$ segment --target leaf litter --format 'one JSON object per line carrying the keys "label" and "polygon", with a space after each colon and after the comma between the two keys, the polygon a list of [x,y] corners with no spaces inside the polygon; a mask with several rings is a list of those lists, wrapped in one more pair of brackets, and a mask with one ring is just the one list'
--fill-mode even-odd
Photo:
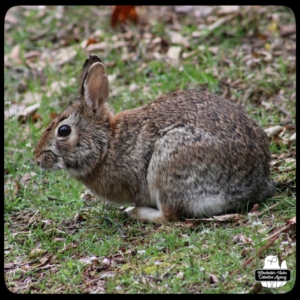
{"label": "leaf litter", "polygon": [[[282,115],[282,120],[265,129],[270,139],[276,139],[276,146],[287,145],[289,151],[282,154],[273,154],[272,172],[284,173],[293,171],[296,164],[295,155],[296,128],[290,125],[294,122],[294,116],[289,115],[291,100],[295,101],[295,95],[286,95],[286,89],[295,90],[295,80],[287,82],[278,76],[276,58],[280,56],[286,62],[288,72],[292,77],[295,73],[295,24],[281,24],[280,17],[266,18],[266,30],[262,29],[255,16],[258,13],[266,13],[268,9],[263,7],[231,6],[176,6],[172,7],[140,7],[135,10],[136,17],[128,17],[123,11],[113,14],[111,8],[102,10],[95,9],[95,13],[102,18],[110,18],[114,29],[113,43],[103,38],[98,28],[93,31],[86,30],[85,40],[78,32],[86,25],[78,24],[78,30],[72,26],[62,28],[61,33],[36,30],[31,39],[32,44],[42,37],[52,43],[53,47],[44,52],[34,49],[12,44],[11,52],[5,55],[5,68],[17,74],[17,67],[26,63],[25,69],[31,72],[31,76],[39,77],[38,69],[52,64],[57,70],[74,60],[79,49],[88,53],[118,50],[124,62],[141,60],[137,48],[143,55],[139,72],[146,69],[149,61],[167,59],[167,63],[173,66],[180,66],[181,59],[191,59],[196,64],[200,53],[207,50],[213,55],[224,55],[220,65],[212,71],[219,79],[219,85],[225,97],[243,106],[247,101],[252,104],[254,113],[261,106],[272,112],[277,109]],[[220,53],[218,45],[209,45],[209,35],[227,24],[234,26],[235,19],[240,18],[246,20],[246,15],[253,28],[249,30],[248,23],[244,22],[245,30],[249,31],[241,42],[242,46],[238,49],[233,49],[232,55],[242,58],[244,65],[240,70],[262,66],[260,74],[244,79],[239,78],[233,81],[225,76],[222,78],[223,68],[234,67],[230,57]],[[64,242],[66,234],[73,234],[86,225],[85,216],[80,213],[58,225],[51,220],[44,219],[39,211],[24,211],[12,216],[10,223],[15,237],[23,238],[29,235],[34,227],[41,226],[58,244]],[[106,291],[105,280],[114,275],[118,267],[124,263],[124,254],[117,254],[104,257],[88,256],[77,259],[87,267],[83,273],[82,291],[90,293],[97,292],[101,293]],[[24,94],[19,103],[12,99],[5,116],[20,116],[20,121],[25,122],[38,111],[42,94],[31,95],[26,93],[26,82],[20,90]],[[187,220],[179,225],[198,229],[200,224],[223,224],[229,222],[234,225],[251,226],[250,219],[245,215],[234,214],[199,220]],[[296,218],[290,218],[284,226],[275,226],[266,238],[267,243],[259,250],[260,254],[269,247],[283,234],[290,233],[295,230]],[[55,274],[59,265],[52,254],[45,252],[38,262],[37,268],[41,270],[48,268]],[[48,9],[55,9],[55,15],[44,20],[44,24],[51,22],[53,18],[57,21],[62,20],[66,7],[51,8],[46,6],[36,9],[41,19],[45,17]],[[20,281],[15,281],[14,291],[35,289],[32,279],[25,280],[21,275]],[[193,24],[198,28],[190,34],[182,32],[181,18],[188,14],[190,17],[185,26]],[[152,33],[151,29],[156,22],[162,22],[167,30],[165,37]],[[7,30],[19,25],[19,20],[10,12],[6,17]],[[251,244],[252,240],[243,235],[233,237],[234,244]],[[20,181],[25,186],[30,183],[31,173],[25,173]],[[71,243],[60,249],[60,253],[74,249],[79,245]],[[254,256],[251,247],[246,254],[245,268]],[[251,213],[259,217],[268,210],[262,211],[260,207],[254,207]],[[67,86],[65,83],[53,83],[51,90],[58,90]],[[19,192],[18,181],[5,181],[13,186],[15,195]],[[276,80],[277,84],[268,88],[260,84],[261,81],[271,82]],[[211,284],[217,284],[219,280],[216,275],[210,274],[209,280]],[[6,271],[18,264],[8,261],[5,265]],[[83,196],[84,202],[91,202],[92,196]],[[45,80],[42,85],[51,96],[50,91]],[[30,262],[25,262],[24,268],[30,270],[31,266]],[[241,101],[237,96],[241,91],[245,91]],[[138,241],[135,237],[129,237],[132,244]],[[21,262],[28,261],[29,256],[20,258]],[[148,18],[139,17],[147,10]],[[138,90],[138,86],[132,85],[130,91]],[[128,255],[128,260],[136,252],[132,250]],[[56,292],[63,292],[64,287],[58,287]],[[21,7],[26,12],[32,8]],[[228,36],[235,34],[229,30]],[[149,278],[143,279],[149,283]],[[208,47],[204,44],[207,39]],[[138,35],[135,27],[140,31]]]}

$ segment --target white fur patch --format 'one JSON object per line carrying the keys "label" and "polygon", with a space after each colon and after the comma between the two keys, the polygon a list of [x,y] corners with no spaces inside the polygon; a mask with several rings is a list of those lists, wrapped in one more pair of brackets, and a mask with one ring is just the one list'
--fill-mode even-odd
{"label": "white fur patch", "polygon": [[165,219],[162,212],[160,210],[147,207],[130,207],[125,210],[129,216],[133,219],[136,219],[141,221],[152,222],[161,222],[165,221]]}

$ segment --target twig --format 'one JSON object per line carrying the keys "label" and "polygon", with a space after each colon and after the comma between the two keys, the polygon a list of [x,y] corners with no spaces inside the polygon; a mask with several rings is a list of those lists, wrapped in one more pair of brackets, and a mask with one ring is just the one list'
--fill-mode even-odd
{"label": "twig", "polygon": [[8,269],[7,270],[6,272],[20,267],[25,265],[34,263],[40,260],[39,259],[39,258],[33,260],[32,261],[21,264],[18,264]]}
{"label": "twig", "polygon": [[173,269],[176,265],[175,264],[173,265],[165,272],[161,275],[161,278],[163,278],[167,273]]}
{"label": "twig", "polygon": [[274,204],[261,212],[260,212],[254,215],[259,216],[260,216],[266,212],[274,208],[280,204],[280,202],[278,202]]}
{"label": "twig", "polygon": [[[244,268],[248,265],[254,260],[255,256],[260,256],[263,251],[264,251],[272,245],[279,237],[281,233],[289,229],[293,224],[294,223],[289,223],[289,224],[283,227],[278,231],[276,233],[265,239],[266,240],[270,239],[266,244],[255,253],[253,253],[252,257],[248,258],[243,264],[241,268]],[[237,268],[230,273],[230,277],[231,276],[237,273],[240,269],[240,268]]]}
{"label": "twig", "polygon": [[279,235],[289,229],[293,224],[288,224],[286,225],[285,226],[281,228],[270,236],[264,239],[265,240],[263,241],[268,240],[278,235],[279,238]]}
{"label": "twig", "polygon": [[97,278],[89,281],[90,282],[86,282],[82,284],[81,285],[80,287],[89,285],[100,280],[101,278],[101,276]]}

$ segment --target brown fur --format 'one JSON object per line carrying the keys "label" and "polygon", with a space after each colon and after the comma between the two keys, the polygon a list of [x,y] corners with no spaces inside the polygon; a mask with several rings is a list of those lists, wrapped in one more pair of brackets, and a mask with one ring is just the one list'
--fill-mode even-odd
{"label": "brown fur", "polygon": [[[262,201],[275,193],[274,185],[270,179],[269,162],[270,158],[268,138],[262,129],[237,106],[220,97],[206,92],[192,91],[179,91],[165,95],[141,107],[121,112],[114,117],[105,102],[108,95],[108,83],[104,67],[97,56],[91,55],[83,66],[79,84],[79,97],[47,127],[35,150],[35,161],[44,169],[64,169],[72,176],[79,180],[95,194],[111,202],[123,204],[130,203],[135,205],[135,209],[128,209],[128,213],[131,217],[144,221],[165,222],[178,220],[183,217],[197,217],[239,210],[249,204]],[[66,137],[59,136],[58,130],[61,125],[70,126],[72,132]]]}

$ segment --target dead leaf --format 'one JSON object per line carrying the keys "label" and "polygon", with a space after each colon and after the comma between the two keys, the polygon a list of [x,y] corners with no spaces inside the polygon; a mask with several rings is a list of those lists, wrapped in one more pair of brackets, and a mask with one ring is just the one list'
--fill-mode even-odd
{"label": "dead leaf", "polygon": [[86,51],[89,53],[100,51],[103,51],[108,49],[108,45],[107,42],[101,42],[99,43],[91,44],[86,47]]}
{"label": "dead leaf", "polygon": [[286,224],[289,225],[296,227],[296,216],[292,218],[287,221]]}
{"label": "dead leaf", "polygon": [[7,118],[17,115],[25,110],[26,106],[22,104],[11,104],[7,107],[9,108],[5,110],[5,115]]}
{"label": "dead leaf", "polygon": [[32,250],[31,251],[29,255],[30,258],[35,257],[41,256],[47,252],[46,250],[38,248],[36,248]]}
{"label": "dead leaf", "polygon": [[89,256],[91,257],[87,257],[79,259],[80,262],[84,264],[89,264],[93,263],[100,264],[100,263],[99,259],[95,256]]}
{"label": "dead leaf", "polygon": [[242,234],[238,234],[234,236],[233,237],[233,242],[236,244],[254,244],[252,240],[251,239],[246,237]]}
{"label": "dead leaf", "polygon": [[20,182],[25,186],[28,184],[31,178],[31,174],[29,173],[28,173],[24,174],[25,175],[21,178]]}
{"label": "dead leaf", "polygon": [[12,23],[10,24],[17,25],[18,23],[18,21],[14,15],[9,11],[8,10],[5,16],[5,22]]}
{"label": "dead leaf", "polygon": [[114,29],[118,23],[123,23],[128,21],[128,20],[132,22],[137,23],[138,17],[135,7],[136,6],[119,6],[117,5],[113,7],[113,10],[111,16],[111,25]]}
{"label": "dead leaf", "polygon": [[37,103],[37,104],[32,105],[27,107],[24,111],[18,113],[18,118],[19,122],[24,123],[29,119],[29,117],[33,115],[40,106],[41,105]]}
{"label": "dead leaf", "polygon": [[55,119],[57,117],[57,113],[53,112],[51,112],[50,115],[50,119]]}
{"label": "dead leaf", "polygon": [[169,31],[169,33],[172,45],[173,44],[180,44],[187,48],[190,46],[188,41],[186,37],[183,37],[180,33],[173,31]]}
{"label": "dead leaf", "polygon": [[39,260],[41,264],[38,266],[40,267],[46,264],[50,259],[52,255],[44,257],[43,257],[40,259]]}
{"label": "dead leaf", "polygon": [[14,267],[16,265],[13,263],[4,263],[4,269],[10,269]]}
{"label": "dead leaf", "polygon": [[171,46],[168,51],[166,55],[166,56],[170,58],[171,60],[178,61],[179,57],[180,57],[180,53],[182,48],[179,46]]}
{"label": "dead leaf", "polygon": [[291,23],[293,24],[283,25],[279,24],[279,28],[281,36],[284,37],[295,34],[296,32],[296,27],[295,23]]}
{"label": "dead leaf", "polygon": [[53,53],[53,57],[55,57],[55,61],[58,66],[61,66],[73,60],[77,54],[77,52],[74,46],[71,46],[67,47],[61,48]]}
{"label": "dead leaf", "polygon": [[219,281],[216,275],[212,274],[209,274],[209,282],[212,284],[218,283]]}
{"label": "dead leaf", "polygon": [[278,126],[275,126],[268,128],[264,130],[267,135],[269,138],[274,136],[278,134],[281,130],[283,130],[284,127],[282,126],[276,125]]}
{"label": "dead leaf", "polygon": [[26,60],[38,57],[40,57],[42,53],[39,51],[31,51],[26,53],[25,52],[24,57]]}
{"label": "dead leaf", "polygon": [[257,212],[258,208],[259,208],[259,204],[257,203],[253,205],[249,212],[249,214],[255,214],[253,213]]}
{"label": "dead leaf", "polygon": [[220,6],[217,11],[217,13],[219,16],[222,15],[226,15],[239,12],[240,8],[240,7],[236,5],[231,5],[233,6]]}
{"label": "dead leaf", "polygon": [[41,102],[42,94],[34,92],[29,92],[31,91],[27,92],[22,95],[23,97],[22,103],[26,104],[39,103]]}
{"label": "dead leaf", "polygon": [[231,14],[224,17],[220,18],[219,18],[212,24],[208,26],[207,25],[207,30],[210,31],[212,31],[219,27],[224,23],[236,17],[236,14]]}
{"label": "dead leaf", "polygon": [[20,44],[18,44],[14,46],[11,51],[7,58],[15,64],[21,64],[22,62],[20,56]]}

